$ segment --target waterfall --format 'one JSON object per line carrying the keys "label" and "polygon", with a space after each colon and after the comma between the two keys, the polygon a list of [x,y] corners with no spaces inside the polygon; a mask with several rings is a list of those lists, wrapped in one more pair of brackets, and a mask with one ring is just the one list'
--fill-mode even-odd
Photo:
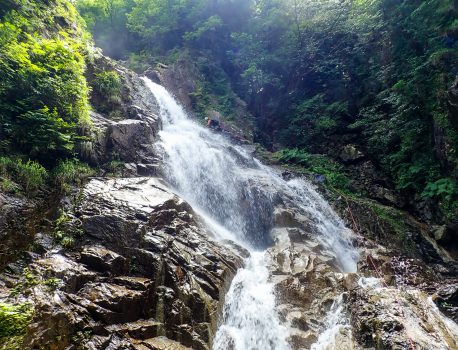
{"label": "waterfall", "polygon": [[189,119],[186,114],[165,88],[144,77],[145,82],[155,96],[159,104],[163,128],[160,132],[158,146],[162,150],[164,161],[164,177],[181,197],[187,200],[218,236],[222,239],[231,239],[248,249],[251,255],[247,260],[244,268],[238,271],[228,292],[223,311],[222,323],[215,337],[213,350],[232,349],[238,350],[271,349],[280,350],[289,349],[287,328],[282,326],[276,311],[273,284],[269,282],[269,272],[264,256],[265,249],[272,245],[273,211],[277,203],[290,203],[308,218],[314,227],[319,242],[335,254],[342,271],[356,271],[357,253],[352,245],[350,232],[335,213],[308,182],[298,179],[286,181],[274,171],[251,156],[243,147],[232,144],[227,138],[201,126]]}

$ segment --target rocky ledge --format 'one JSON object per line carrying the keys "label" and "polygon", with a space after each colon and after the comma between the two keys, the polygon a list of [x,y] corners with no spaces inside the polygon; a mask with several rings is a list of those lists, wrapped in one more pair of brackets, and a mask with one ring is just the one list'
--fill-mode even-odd
{"label": "rocky ledge", "polygon": [[20,279],[12,273],[20,268],[13,264],[1,275],[0,290],[2,303],[31,303],[34,308],[34,315],[22,345],[24,349],[40,348],[65,349],[208,349],[216,329],[217,314],[231,279],[242,262],[238,252],[222,247],[211,240],[211,234],[202,224],[200,219],[187,203],[169,191],[159,180],[152,178],[93,179],[73,201],[64,201],[65,219],[59,228],[66,234],[79,234],[78,244],[69,249],[62,249],[46,239],[36,242],[45,253],[40,255],[33,254],[27,271]]}
{"label": "rocky ledge", "polygon": [[[272,233],[275,245],[267,250],[267,257],[272,275],[271,280],[275,287],[280,318],[289,330],[288,341],[293,349],[331,349],[335,350],[360,349],[458,349],[458,325],[452,321],[457,319],[457,283],[453,266],[446,262],[428,265],[424,261],[403,256],[372,241],[349,231],[343,224],[326,228],[335,230],[336,237],[343,236],[349,237],[358,248],[359,254],[358,272],[343,273],[336,240],[332,249],[319,238],[324,234],[318,229],[319,215],[329,209],[325,204],[320,205],[316,197],[313,204],[319,207],[314,216],[299,210],[294,203],[280,193],[282,200],[278,201],[274,209]],[[309,197],[314,198],[311,190]]]}

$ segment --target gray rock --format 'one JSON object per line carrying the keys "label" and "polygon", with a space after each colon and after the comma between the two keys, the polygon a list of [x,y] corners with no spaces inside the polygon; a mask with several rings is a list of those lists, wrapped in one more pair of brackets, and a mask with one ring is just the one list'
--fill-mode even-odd
{"label": "gray rock", "polygon": [[74,252],[61,253],[53,252],[35,261],[30,267],[37,279],[57,278],[59,282],[56,290],[52,291],[44,284],[35,285],[33,293],[22,296],[35,305],[35,316],[25,339],[24,348],[49,347],[56,349],[66,349],[76,342],[83,349],[111,348],[116,349],[142,349],[155,344],[160,348],[166,346],[176,349],[208,349],[216,328],[218,311],[228,284],[242,262],[235,247],[223,247],[210,239],[211,235],[188,204],[168,190],[159,180],[151,178],[132,178],[128,179],[93,179],[84,189],[83,197],[75,211],[78,215],[85,233],[83,240]]}

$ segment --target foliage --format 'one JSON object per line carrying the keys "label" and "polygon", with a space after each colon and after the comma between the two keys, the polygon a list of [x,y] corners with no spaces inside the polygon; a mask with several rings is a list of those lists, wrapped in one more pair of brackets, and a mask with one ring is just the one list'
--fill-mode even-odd
{"label": "foliage", "polygon": [[11,350],[16,349],[18,350],[22,348],[22,339],[25,334],[27,326],[28,326],[32,319],[33,313],[33,309],[30,304],[15,304],[0,303],[0,344],[1,342],[0,349],[6,349]]}
{"label": "foliage", "polygon": [[350,183],[350,181],[344,173],[343,167],[334,161],[323,155],[311,154],[301,149],[294,148],[296,149],[284,149],[275,153],[274,156],[277,160],[284,163],[296,164],[306,169],[310,172],[315,174],[324,175],[326,180],[327,184],[339,190],[348,191]]}
{"label": "foliage", "polygon": [[121,176],[124,168],[124,163],[120,161],[116,160],[113,160],[103,166],[105,167],[103,168],[107,169],[107,176]]}
{"label": "foliage", "polygon": [[13,0],[13,5],[0,19],[0,111],[0,137],[7,141],[3,146],[6,151],[11,148],[21,151],[33,158],[52,163],[57,156],[72,154],[78,129],[88,124],[88,91],[84,74],[85,67],[84,54],[86,45],[83,32],[78,26],[78,16],[71,3],[65,0],[55,0],[48,4],[43,2],[27,0]]}
{"label": "foliage", "polygon": [[81,162],[75,158],[70,160],[61,160],[55,168],[53,169],[52,174],[55,183],[60,189],[64,191],[68,190],[69,186],[73,184],[80,185],[84,182],[83,181],[89,177],[94,175],[95,171],[86,164]]}
{"label": "foliage", "polygon": [[74,221],[70,215],[63,211],[59,217],[55,220],[54,224],[54,228],[53,235],[55,240],[63,247],[69,249],[75,245],[76,239],[78,236],[82,236],[83,232],[81,228],[77,224],[81,224],[78,220]]}
{"label": "foliage", "polygon": [[121,80],[118,73],[114,71],[103,71],[96,74],[94,79],[92,80],[91,84],[94,90],[96,91],[105,98],[110,101],[119,101],[121,92],[122,85]]}
{"label": "foliage", "polygon": [[440,207],[445,217],[449,220],[456,220],[456,216],[458,212],[458,186],[456,180],[449,178],[442,178],[432,183],[428,183],[425,188],[421,195],[424,198],[432,198],[437,200]]}
{"label": "foliage", "polygon": [[2,179],[1,186],[4,190],[14,192],[19,192],[19,184],[26,195],[30,195],[32,194],[44,186],[48,177],[48,172],[42,165],[37,162],[29,160],[26,162],[19,158],[7,157],[0,157],[0,178]]}
{"label": "foliage", "polygon": [[19,182],[23,184],[26,192],[27,193],[33,192],[42,187],[45,183],[48,175],[47,170],[43,166],[36,162],[29,160],[25,163],[24,163],[19,159],[16,165],[16,170],[18,177]]}
{"label": "foliage", "polygon": [[[392,237],[384,237],[384,239],[389,239],[394,246],[402,247],[403,250],[410,255],[413,255],[417,249],[415,244],[410,237],[412,229],[409,224],[409,219],[405,213],[395,208],[385,206],[376,202],[370,201],[365,204],[375,217],[375,221],[378,228],[384,235],[386,231],[396,234]],[[401,244],[396,244],[395,241],[400,241]]]}

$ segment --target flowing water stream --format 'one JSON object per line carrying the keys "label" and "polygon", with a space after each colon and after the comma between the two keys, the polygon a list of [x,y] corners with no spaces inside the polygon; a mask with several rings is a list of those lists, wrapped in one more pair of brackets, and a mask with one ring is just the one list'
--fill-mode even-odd
{"label": "flowing water stream", "polygon": [[277,203],[292,203],[299,212],[309,218],[317,233],[316,239],[325,247],[334,252],[341,270],[355,272],[358,254],[351,244],[351,233],[320,195],[305,181],[298,179],[286,181],[273,170],[263,165],[249,154],[243,147],[234,145],[225,137],[201,126],[189,119],[184,111],[164,87],[144,78],[145,82],[157,99],[160,107],[163,125],[158,146],[163,151],[164,163],[164,176],[179,195],[187,200],[217,235],[220,239],[231,239],[249,250],[251,254],[244,267],[238,271],[226,296],[221,325],[214,339],[213,350],[233,349],[240,350],[269,349],[282,350],[290,348],[287,342],[288,330],[281,323],[276,311],[273,284],[269,282],[269,272],[264,252],[275,241],[271,234],[273,226],[273,211]]}

